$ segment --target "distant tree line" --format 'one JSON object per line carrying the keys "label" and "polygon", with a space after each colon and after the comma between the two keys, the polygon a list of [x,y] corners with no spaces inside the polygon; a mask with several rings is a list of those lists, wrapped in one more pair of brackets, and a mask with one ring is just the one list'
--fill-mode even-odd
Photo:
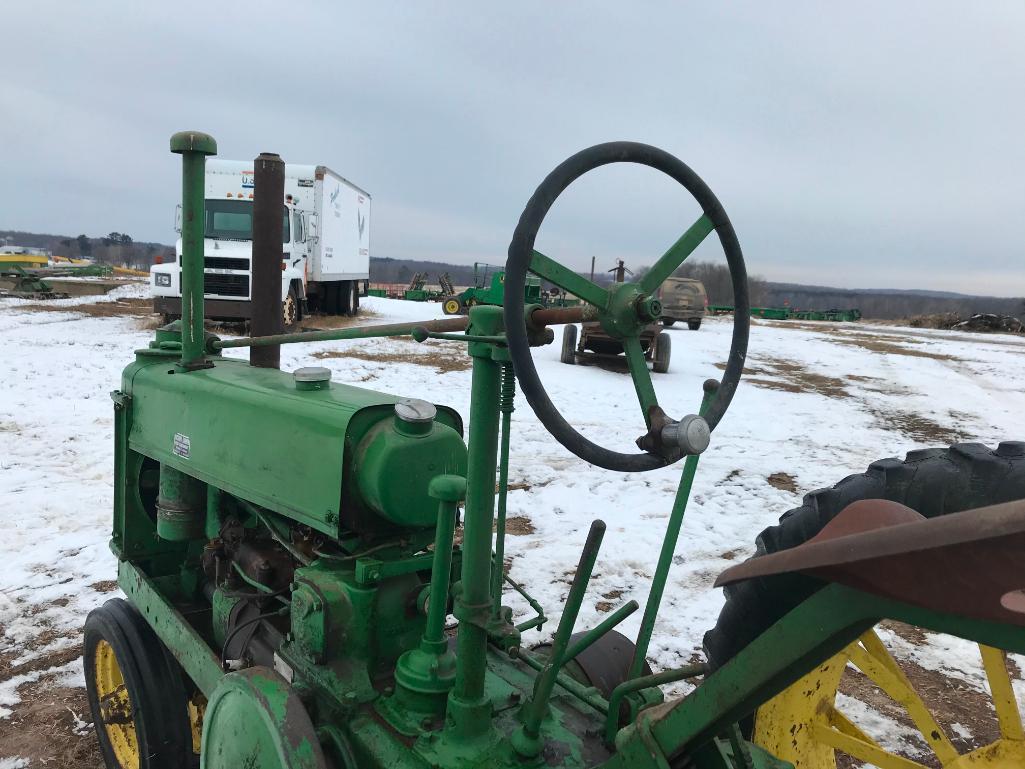
{"label": "distant tree line", "polygon": [[173,260],[174,247],[158,243],[135,241],[128,233],[112,232],[100,237],[92,237],[82,234],[75,237],[14,231],[0,231],[0,243],[45,249],[58,256],[90,258],[102,263],[139,269],[149,268],[159,255],[166,261]]}
{"label": "distant tree line", "polygon": [[[976,296],[924,290],[896,290],[876,289],[852,290],[798,284],[770,282],[759,276],[749,276],[749,293],[752,306],[771,307],[789,306],[798,309],[838,309],[859,308],[865,318],[895,319],[952,313],[965,317],[978,313],[992,313],[1025,319],[1025,299]],[[0,230],[0,243],[46,249],[57,255],[92,258],[100,262],[141,269],[147,268],[159,257],[168,262],[174,258],[174,247],[159,243],[135,241],[128,233],[112,232],[100,237],[55,235]],[[371,281],[385,283],[408,283],[415,273],[427,272],[427,284],[437,284],[439,274],[448,273],[455,286],[472,285],[474,277],[474,266],[432,261],[371,257],[370,269]],[[733,305],[733,292],[728,270],[724,264],[696,261],[684,263],[674,274],[678,276],[697,278],[704,284],[710,304]],[[595,282],[607,283],[612,277],[603,268],[594,275]],[[648,268],[640,267],[627,279],[636,280],[643,276]],[[502,259],[497,259],[494,265],[501,268]]]}

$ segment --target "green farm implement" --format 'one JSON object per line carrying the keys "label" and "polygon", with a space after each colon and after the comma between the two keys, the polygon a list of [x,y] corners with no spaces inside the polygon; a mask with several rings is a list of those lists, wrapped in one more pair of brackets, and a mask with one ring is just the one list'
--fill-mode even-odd
{"label": "green farm implement", "polygon": [[[789,307],[750,307],[750,317],[775,320],[791,320],[849,322],[854,322],[860,320],[862,316],[860,309],[796,310]],[[717,315],[734,314],[734,307],[730,305],[709,305],[708,310],[710,314]]]}
{"label": "green farm implement", "polygon": [[[503,288],[516,302],[473,306],[466,317],[222,340],[202,328],[204,158],[217,152],[211,136],[187,131],[170,139],[183,164],[183,319],[160,329],[126,369],[114,394],[115,472],[112,549],[119,559],[118,583],[126,595],[92,611],[86,621],[84,667],[94,725],[107,767],[241,769],[586,769],[834,769],[839,752],[888,769],[923,766],[880,746],[840,710],[839,678],[849,661],[903,703],[944,769],[1022,767],[1025,741],[1004,654],[1025,652],[1024,576],[1025,498],[1025,443],[1004,443],[994,452],[972,444],[874,463],[869,471],[817,495],[759,538],[759,555],[719,577],[730,586],[724,613],[706,639],[707,660],[652,673],[647,659],[698,462],[735,394],[745,362],[749,324],[746,274],[739,242],[720,202],[690,167],[655,147],[625,142],[596,145],[558,165],[528,202],[510,243]],[[562,609],[543,607],[504,575],[511,414],[518,389],[551,436],[582,460],[614,472],[640,473],[680,463],[682,470],[646,603],[625,602],[592,629],[574,627],[606,532],[600,519],[590,527]],[[662,171],[688,190],[704,212],[642,279],[602,288],[534,249],[534,237],[556,197],[584,172],[614,162],[638,163]],[[713,230],[731,268],[735,313],[730,354],[720,381],[706,381],[696,413],[674,419],[658,404],[639,337],[659,316],[657,289]],[[535,369],[530,348],[553,342],[552,326],[597,321],[624,349],[645,426],[634,453],[623,453],[592,442],[569,425],[548,398]],[[279,370],[280,345],[389,336],[462,341],[473,364],[468,423],[448,407],[333,382],[327,369]],[[962,757],[871,629],[884,617],[978,642],[995,702],[995,736],[975,753]],[[280,171],[263,155],[255,164],[254,283],[273,283],[280,260]],[[585,301],[582,306],[549,308],[519,301],[530,281],[542,279]],[[506,585],[525,596],[533,613],[517,617],[502,599]],[[661,685],[701,679],[683,699],[666,700]],[[631,641],[615,628],[640,609],[640,631]],[[250,361],[222,356],[222,350],[250,347]],[[554,637],[531,637],[550,620],[558,616]],[[253,310],[277,320],[274,307]]]}
{"label": "green farm implement", "polygon": [[10,286],[4,290],[2,295],[16,298],[37,299],[57,299],[68,298],[69,294],[55,291],[52,285],[46,281],[43,273],[50,271],[26,270],[18,264],[4,266],[0,264],[0,280]]}
{"label": "green farm implement", "polygon": [[[473,306],[480,305],[503,306],[505,299],[505,281],[506,273],[504,269],[483,263],[474,263],[474,285],[460,292],[442,299],[444,313],[448,315],[466,314]],[[543,302],[541,280],[534,276],[529,276],[525,279],[523,295],[525,302],[539,304]]]}

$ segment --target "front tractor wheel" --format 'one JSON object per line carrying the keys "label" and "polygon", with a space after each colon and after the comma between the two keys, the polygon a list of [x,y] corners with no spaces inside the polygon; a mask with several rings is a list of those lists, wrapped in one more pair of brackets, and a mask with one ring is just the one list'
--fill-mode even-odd
{"label": "front tractor wheel", "polygon": [[84,671],[91,714],[106,769],[185,769],[193,763],[193,737],[189,714],[189,703],[180,668],[143,618],[131,605],[120,599],[113,599],[88,614],[84,630]]}
{"label": "front tractor wheel", "polygon": [[[863,764],[890,769],[1019,769],[1025,765],[1025,732],[1004,650],[979,646],[977,667],[968,674],[974,683],[958,682],[963,694],[950,697],[941,675],[897,658],[919,659],[906,651],[929,643],[930,636],[917,629],[885,622],[757,708],[749,725],[751,740],[780,759],[791,762],[796,769],[835,769]],[[928,518],[1025,498],[1025,442],[1004,442],[995,451],[978,444],[959,444],[947,449],[930,449],[910,452],[905,460],[885,459],[873,463],[864,474],[850,476],[831,488],[808,493],[802,506],[785,513],[778,524],[759,534],[755,557],[796,547],[817,535],[828,522],[851,503],[863,499],[885,499],[904,504]],[[713,667],[721,666],[821,586],[821,582],[795,573],[741,581],[726,588],[726,602],[715,628],[705,635],[705,651]],[[880,721],[873,707],[916,733],[911,743],[880,730]],[[986,702],[971,708],[971,731],[958,721],[952,699]],[[936,635],[946,647],[957,648],[958,640]],[[902,742],[913,752],[912,758],[892,748]],[[895,656],[888,646],[905,654]]]}
{"label": "front tractor wheel", "polygon": [[457,315],[461,313],[463,306],[459,299],[455,298],[448,298],[443,303],[442,308],[445,315]]}

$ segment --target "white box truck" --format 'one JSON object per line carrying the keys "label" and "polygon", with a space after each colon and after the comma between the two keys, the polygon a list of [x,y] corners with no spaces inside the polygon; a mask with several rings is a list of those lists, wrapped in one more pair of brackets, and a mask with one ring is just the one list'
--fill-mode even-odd
{"label": "white box truck", "polygon": [[[305,314],[316,311],[332,314],[357,315],[360,295],[365,295],[369,279],[371,195],[324,166],[285,164],[285,184],[281,295],[285,328],[294,328]],[[243,320],[251,318],[251,251],[254,180],[253,162],[211,159],[206,162],[205,191],[205,312],[208,319]],[[155,311],[171,320],[181,316],[181,238],[176,243],[174,264],[156,264],[150,269]]]}

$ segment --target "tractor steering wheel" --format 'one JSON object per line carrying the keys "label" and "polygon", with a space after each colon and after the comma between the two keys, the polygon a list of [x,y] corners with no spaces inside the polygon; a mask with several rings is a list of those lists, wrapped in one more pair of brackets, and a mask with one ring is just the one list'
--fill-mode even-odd
{"label": "tractor steering wheel", "polygon": [[[669,465],[688,453],[700,453],[704,446],[690,452],[680,447],[687,444],[663,441],[664,427],[672,423],[659,407],[640,341],[641,332],[662,314],[656,291],[713,230],[718,234],[730,271],[734,300],[734,324],[729,358],[719,386],[703,417],[710,431],[716,427],[731,402],[743,370],[749,333],[749,304],[745,264],[737,236],[722,205],[698,175],[679,159],[653,146],[631,142],[611,142],[590,147],[568,158],[549,174],[532,195],[521,216],[509,247],[505,281],[505,297],[522,297],[528,270],[587,303],[605,331],[622,343],[648,431],[637,443],[646,451],[637,454],[612,451],[585,438],[570,425],[552,403],[540,381],[531,356],[523,303],[516,301],[505,302],[504,317],[508,345],[516,376],[526,399],[542,423],[560,443],[580,458],[605,469],[627,472],[646,471]],[[704,213],[637,283],[618,283],[607,290],[533,249],[537,233],[552,204],[569,185],[586,172],[605,165],[620,162],[638,163],[661,171],[683,185],[699,203]]]}

